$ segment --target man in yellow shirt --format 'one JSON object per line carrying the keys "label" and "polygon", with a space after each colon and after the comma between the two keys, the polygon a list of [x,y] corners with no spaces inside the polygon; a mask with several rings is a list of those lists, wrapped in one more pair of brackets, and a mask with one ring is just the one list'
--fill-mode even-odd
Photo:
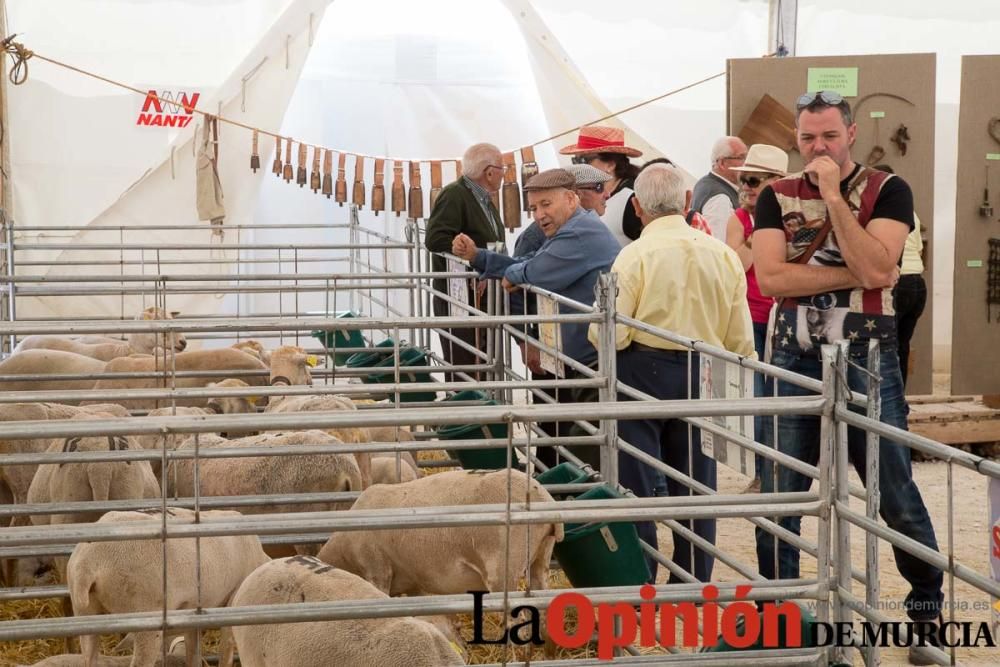
{"label": "man in yellow shirt", "polygon": [[[656,164],[644,169],[635,182],[635,207],[643,226],[639,239],[622,249],[611,270],[618,275],[617,313],[746,356],[754,355],[752,325],[746,298],[746,278],[739,257],[726,244],[688,226],[683,216],[686,189],[682,175],[674,166]],[[671,401],[698,397],[699,354],[688,355],[686,348],[625,325],[616,325],[616,336],[618,381],[658,398]],[[714,490],[716,484],[715,461],[700,451],[700,431],[675,418],[619,421],[618,433],[624,440]],[[624,453],[619,458],[619,482],[640,497],[652,497],[656,474],[649,466]],[[702,581],[710,581],[715,559],[675,533],[673,561]],[[694,532],[714,544],[715,520],[695,520]],[[656,529],[650,521],[636,524],[641,538],[657,548]],[[668,477],[667,489],[670,496],[691,495],[690,488]],[[591,325],[590,340],[597,341],[597,326]],[[656,562],[649,562],[655,580]]]}

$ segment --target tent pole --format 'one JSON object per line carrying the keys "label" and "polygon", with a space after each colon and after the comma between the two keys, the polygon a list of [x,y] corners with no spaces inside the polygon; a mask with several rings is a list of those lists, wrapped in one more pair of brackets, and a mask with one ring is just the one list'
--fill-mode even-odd
{"label": "tent pole", "polygon": [[769,17],[768,53],[776,53],[779,57],[796,56],[797,24],[797,18],[798,0],[770,0]]}

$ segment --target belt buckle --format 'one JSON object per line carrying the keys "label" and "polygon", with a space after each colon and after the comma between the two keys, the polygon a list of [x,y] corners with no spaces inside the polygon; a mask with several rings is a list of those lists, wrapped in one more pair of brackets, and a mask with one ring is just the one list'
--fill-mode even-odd
{"label": "belt buckle", "polygon": [[828,311],[833,309],[836,305],[836,297],[831,291],[826,293],[812,295],[809,302],[812,309],[823,311]]}

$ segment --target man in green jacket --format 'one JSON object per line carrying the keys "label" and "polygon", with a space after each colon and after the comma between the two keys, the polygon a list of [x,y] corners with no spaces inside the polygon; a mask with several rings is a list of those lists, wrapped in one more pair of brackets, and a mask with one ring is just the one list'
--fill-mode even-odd
{"label": "man in green jacket", "polygon": [[[466,234],[480,247],[507,253],[504,246],[505,234],[498,210],[491,200],[491,194],[498,192],[503,181],[502,154],[496,146],[481,142],[468,148],[462,159],[462,176],[441,190],[427,223],[425,245],[430,252],[452,252],[452,240],[459,234]],[[485,362],[463,347],[442,336],[442,351],[446,362],[453,365],[470,365]],[[443,330],[479,350],[486,350],[486,330],[462,327]],[[435,316],[450,317],[450,307],[447,301],[435,297],[433,304]],[[432,270],[436,272],[448,271],[445,258],[433,255]],[[472,307],[483,309],[486,305],[478,303],[480,292],[474,287],[469,290]],[[435,290],[448,294],[447,282],[443,279],[435,279],[432,284]]]}

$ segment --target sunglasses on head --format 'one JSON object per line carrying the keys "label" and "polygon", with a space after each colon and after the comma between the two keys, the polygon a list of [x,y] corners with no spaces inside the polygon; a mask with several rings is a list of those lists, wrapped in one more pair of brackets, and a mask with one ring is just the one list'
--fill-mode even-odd
{"label": "sunglasses on head", "polygon": [[798,99],[796,104],[797,110],[804,109],[818,100],[824,104],[832,106],[843,104],[845,100],[841,94],[833,91],[824,90],[816,92],[808,92],[801,95]]}
{"label": "sunglasses on head", "polygon": [[738,178],[740,183],[747,186],[751,188],[755,188],[771,178],[769,177],[747,176],[742,176]]}
{"label": "sunglasses on head", "polygon": [[578,186],[577,190],[589,190],[593,191],[597,193],[603,193],[605,188],[605,183],[598,183],[592,185],[582,186]]}

